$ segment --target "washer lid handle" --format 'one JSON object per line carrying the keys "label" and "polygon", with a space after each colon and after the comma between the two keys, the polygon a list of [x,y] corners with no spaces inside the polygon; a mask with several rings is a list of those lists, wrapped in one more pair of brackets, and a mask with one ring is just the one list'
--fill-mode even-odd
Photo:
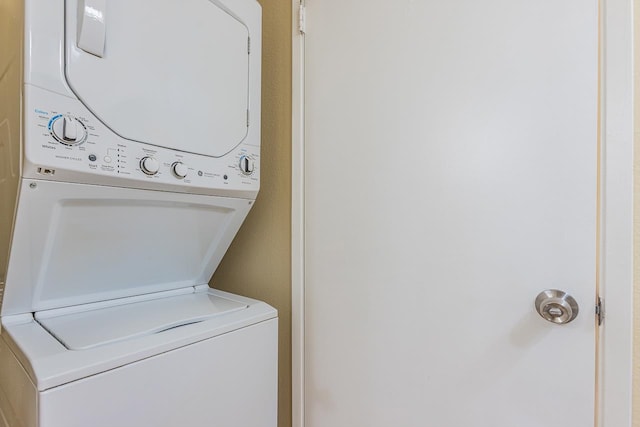
{"label": "washer lid handle", "polygon": [[79,10],[79,16],[77,45],[81,49],[89,53],[102,58],[104,54],[106,31],[106,0],[79,0],[78,4]]}

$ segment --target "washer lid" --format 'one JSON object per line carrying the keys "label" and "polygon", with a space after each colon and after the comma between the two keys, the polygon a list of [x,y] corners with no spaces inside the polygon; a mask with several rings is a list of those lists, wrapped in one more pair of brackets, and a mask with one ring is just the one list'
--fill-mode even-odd
{"label": "washer lid", "polygon": [[216,157],[227,154],[247,136],[249,89],[249,29],[236,15],[217,0],[154,1],[150,0],[66,0],[66,80],[75,94],[94,115],[113,131],[124,138],[173,149]]}
{"label": "washer lid", "polygon": [[[246,304],[204,292],[160,298],[153,300],[118,305],[80,312],[49,317],[46,312],[36,314],[36,319],[40,324],[69,350],[83,350],[149,335],[161,333],[168,330],[201,322],[219,316],[248,308]],[[194,292],[192,287],[188,292]]]}
{"label": "washer lid", "polygon": [[2,316],[50,310],[207,284],[252,205],[248,200],[58,182],[24,180],[20,193],[6,283],[1,310]]}

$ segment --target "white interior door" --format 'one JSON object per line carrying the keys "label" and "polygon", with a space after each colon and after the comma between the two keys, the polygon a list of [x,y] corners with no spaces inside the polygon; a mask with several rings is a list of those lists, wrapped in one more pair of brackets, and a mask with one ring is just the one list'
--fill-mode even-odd
{"label": "white interior door", "polygon": [[[595,377],[595,321],[597,221],[597,78],[597,1],[574,0],[411,0],[402,2],[377,0],[307,0],[305,91],[305,427],[541,427],[585,427],[594,425]],[[575,297],[580,311],[575,321],[561,326],[544,320],[533,307],[536,296],[545,289],[561,289]]]}

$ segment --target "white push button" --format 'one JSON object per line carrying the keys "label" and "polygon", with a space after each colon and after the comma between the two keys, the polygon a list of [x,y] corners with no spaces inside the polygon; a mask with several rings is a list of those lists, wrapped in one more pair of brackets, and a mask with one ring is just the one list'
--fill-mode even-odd
{"label": "white push button", "polygon": [[104,160],[105,163],[111,163],[112,159],[110,156],[105,156],[103,160]]}

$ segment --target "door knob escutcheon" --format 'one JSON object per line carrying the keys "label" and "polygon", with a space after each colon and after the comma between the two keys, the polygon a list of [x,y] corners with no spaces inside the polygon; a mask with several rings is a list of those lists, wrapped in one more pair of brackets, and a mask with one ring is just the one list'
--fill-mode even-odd
{"label": "door knob escutcheon", "polygon": [[570,295],[563,291],[555,289],[549,289],[539,293],[535,300],[535,308],[542,318],[550,322],[557,324],[567,324],[577,317],[579,310],[576,300]]}

